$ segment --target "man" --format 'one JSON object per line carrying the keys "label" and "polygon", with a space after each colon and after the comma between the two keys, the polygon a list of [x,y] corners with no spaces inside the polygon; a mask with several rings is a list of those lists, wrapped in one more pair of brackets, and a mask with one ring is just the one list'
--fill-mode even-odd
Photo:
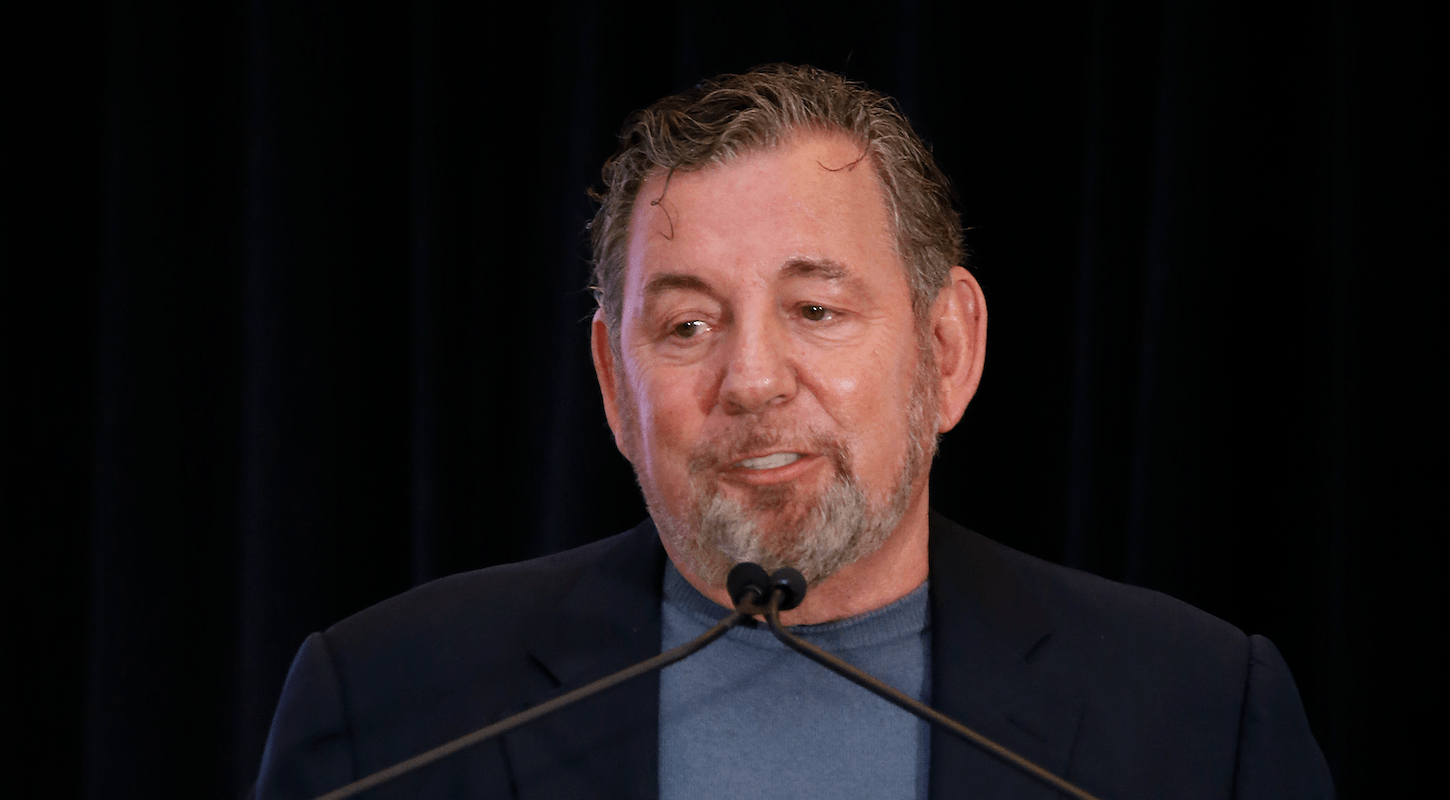
{"label": "man", "polygon": [[[558,556],[444,579],[395,598],[308,638],[288,678],[258,782],[259,797],[312,797],[687,640],[726,614],[725,574],[739,560],[798,568],[811,584],[806,600],[783,620],[855,663],[1103,798],[1331,796],[1332,789],[1287,669],[1271,644],[1163,596],[1102,581],[1015,553],[930,514],[927,478],[937,438],[960,420],[983,370],[986,315],[981,289],[962,266],[961,233],[942,174],[888,99],[817,69],[776,66],[709,82],[638,114],[604,171],[606,187],[593,227],[599,307],[592,326],[594,360],[611,429],[638,476],[652,519],[626,534]],[[737,629],[694,658],[625,685],[382,787],[374,796],[658,797],[816,796],[905,797],[1051,797],[1054,792],[778,646],[764,630]]]}

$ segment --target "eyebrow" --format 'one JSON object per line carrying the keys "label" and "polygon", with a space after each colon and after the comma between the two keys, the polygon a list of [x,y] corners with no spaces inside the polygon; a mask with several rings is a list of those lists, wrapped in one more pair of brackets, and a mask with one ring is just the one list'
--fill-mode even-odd
{"label": "eyebrow", "polygon": [[[845,266],[831,259],[792,258],[779,270],[779,276],[784,279],[803,277],[812,277],[834,282],[852,283],[857,280]],[[662,273],[651,278],[644,287],[644,295],[647,301],[671,291],[696,291],[708,294],[713,294],[712,286],[701,277],[685,273]]]}
{"label": "eyebrow", "polygon": [[781,278],[808,277],[816,277],[835,282],[843,281],[850,277],[850,273],[844,265],[830,259],[793,258],[781,268],[780,273]]}
{"label": "eyebrow", "polygon": [[644,294],[646,298],[652,298],[672,290],[690,290],[710,293],[710,287],[708,283],[699,277],[693,275],[677,273],[663,273],[650,279],[644,288]]}

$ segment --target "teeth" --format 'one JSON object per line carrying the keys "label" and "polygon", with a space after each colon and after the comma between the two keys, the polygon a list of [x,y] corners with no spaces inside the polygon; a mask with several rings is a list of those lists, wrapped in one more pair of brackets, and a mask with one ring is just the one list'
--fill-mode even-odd
{"label": "teeth", "polygon": [[797,453],[776,453],[756,458],[745,459],[738,464],[748,469],[759,470],[770,469],[784,466],[799,460],[802,456]]}

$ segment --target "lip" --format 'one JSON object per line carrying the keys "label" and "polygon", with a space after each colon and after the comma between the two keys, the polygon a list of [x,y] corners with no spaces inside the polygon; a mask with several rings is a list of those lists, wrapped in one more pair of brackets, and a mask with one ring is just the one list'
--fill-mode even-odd
{"label": "lip", "polygon": [[[731,466],[723,470],[724,477],[732,482],[750,485],[767,485],[797,480],[818,467],[824,460],[819,454],[788,450],[775,449],[747,455],[735,460]],[[802,457],[787,465],[766,469],[753,469],[737,466],[742,461],[781,452],[798,452]]]}

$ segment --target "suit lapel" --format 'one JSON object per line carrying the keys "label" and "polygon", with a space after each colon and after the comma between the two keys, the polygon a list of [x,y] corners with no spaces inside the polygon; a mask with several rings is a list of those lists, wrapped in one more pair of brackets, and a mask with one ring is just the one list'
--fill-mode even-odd
{"label": "suit lapel", "polygon": [[[1059,775],[1065,774],[1081,712],[1080,704],[1060,698],[1049,681],[1034,674],[1032,653],[1052,635],[1048,619],[1022,577],[1001,560],[993,543],[933,513],[931,524],[932,706]],[[539,668],[537,689],[515,710],[520,710],[659,653],[661,584],[665,557],[652,524],[646,520],[600,558],[563,597],[526,646]],[[533,800],[544,798],[658,798],[658,674],[653,672],[508,734],[505,744],[518,797]],[[932,729],[931,798],[977,797],[1052,798],[1056,793],[945,731]]]}
{"label": "suit lapel", "polygon": [[[1050,681],[1034,673],[1032,653],[1052,635],[1048,619],[1021,575],[1003,562],[994,543],[933,513],[930,536],[932,627],[932,706],[1058,775],[1064,775],[1081,713],[1080,704],[1058,697]],[[946,732],[933,729],[930,797],[1057,797],[1056,793],[988,754]]]}
{"label": "suit lapel", "polygon": [[[581,576],[550,615],[545,616],[525,648],[540,668],[538,691],[519,706],[520,710],[660,653],[660,608],[664,553],[652,524],[647,521],[630,532]],[[619,685],[505,736],[515,788],[519,798],[656,798],[658,793],[658,672]]]}

